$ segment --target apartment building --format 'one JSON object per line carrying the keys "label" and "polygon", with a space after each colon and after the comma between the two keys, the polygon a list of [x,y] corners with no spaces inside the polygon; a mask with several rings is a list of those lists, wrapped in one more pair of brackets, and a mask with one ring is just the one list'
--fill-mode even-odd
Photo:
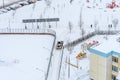
{"label": "apartment building", "polygon": [[112,36],[114,37],[110,37],[108,40],[101,42],[101,44],[97,46],[91,47],[90,50],[91,54],[90,55],[90,76],[91,80],[117,80],[117,78],[116,78],[120,70],[120,44],[117,40],[118,37],[116,36]]}

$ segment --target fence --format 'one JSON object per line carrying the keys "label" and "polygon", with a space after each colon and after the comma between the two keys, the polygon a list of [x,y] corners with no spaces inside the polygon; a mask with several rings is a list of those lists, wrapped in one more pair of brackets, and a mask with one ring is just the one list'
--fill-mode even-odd
{"label": "fence", "polygon": [[45,80],[49,80],[48,77],[48,76],[50,73],[51,66],[50,68],[50,66],[52,63],[51,64],[53,52],[55,46],[56,38],[56,34],[54,37],[54,40],[52,48],[50,55],[50,58],[47,71],[46,75]]}
{"label": "fence", "polygon": [[46,73],[45,80],[48,80],[49,71],[50,69],[51,61],[52,57],[55,44],[56,38],[56,32],[50,29],[43,29],[45,30],[37,29],[0,29],[0,35],[10,34],[14,35],[12,34],[28,34],[26,35],[30,34],[34,35],[32,34],[39,35],[44,35],[42,34],[47,35],[51,35],[55,38],[54,39],[52,47],[50,54],[50,59],[48,65],[47,72]]}
{"label": "fence", "polygon": [[92,36],[99,35],[114,35],[120,32],[120,31],[117,30],[113,31],[115,30],[111,31],[96,31],[88,34],[83,37],[80,38],[65,45],[64,46],[65,48],[69,46],[74,46],[78,44],[79,43],[80,43],[85,40],[92,37]]}
{"label": "fence", "polygon": [[22,22],[25,23],[29,23],[42,22],[56,22],[60,20],[59,18],[44,18],[42,19],[23,19]]}
{"label": "fence", "polygon": [[47,34],[55,36],[56,34],[56,32],[50,29],[0,29],[0,34]]}

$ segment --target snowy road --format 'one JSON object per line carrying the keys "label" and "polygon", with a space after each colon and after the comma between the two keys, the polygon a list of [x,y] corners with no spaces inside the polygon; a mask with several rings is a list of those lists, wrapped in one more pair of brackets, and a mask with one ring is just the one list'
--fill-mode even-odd
{"label": "snowy road", "polygon": [[58,50],[55,49],[53,53],[52,61],[52,65],[50,66],[52,67],[50,71],[50,73],[48,79],[49,80],[58,80],[60,72],[60,68],[61,62],[62,58],[61,60],[62,54],[62,53],[64,49]]}

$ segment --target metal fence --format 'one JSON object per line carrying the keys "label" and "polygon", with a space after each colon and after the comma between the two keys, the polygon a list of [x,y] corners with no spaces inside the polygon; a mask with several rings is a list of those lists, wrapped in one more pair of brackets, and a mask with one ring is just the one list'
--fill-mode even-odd
{"label": "metal fence", "polygon": [[99,35],[113,35],[118,33],[119,31],[120,33],[120,31],[116,30],[112,30],[108,31],[96,31],[96,34]]}
{"label": "metal fence", "polygon": [[0,34],[34,34],[32,33],[37,34],[49,34],[55,36],[56,34],[56,32],[50,29],[0,29]]}
{"label": "metal fence", "polygon": [[79,38],[78,39],[71,42],[63,46],[65,47],[65,48],[69,46],[74,46],[82,42],[87,39],[93,37],[91,36],[100,35],[114,35],[120,32],[119,30],[112,30],[110,31],[98,31],[92,32],[88,34],[83,37]]}
{"label": "metal fence", "polygon": [[44,18],[42,19],[23,19],[22,22],[25,23],[29,23],[42,22],[56,22],[60,20],[59,18]]}
{"label": "metal fence", "polygon": [[50,54],[50,59],[48,65],[46,74],[45,79],[46,80],[48,80],[48,76],[50,72],[48,71],[50,71],[50,67],[52,58],[53,52],[55,46],[56,38],[56,32],[50,29],[42,29],[44,30],[38,29],[0,29],[0,35],[1,35],[5,34],[3,35],[9,34],[13,34],[11,35],[16,34],[27,34],[27,35],[29,34],[33,34],[37,35],[35,34],[43,35],[43,34],[47,35],[51,35],[55,38],[54,39],[52,47]]}
{"label": "metal fence", "polygon": [[56,39],[56,34],[54,37],[54,41],[52,47],[51,53],[50,54],[50,58],[47,71],[46,75],[45,80],[49,80],[48,77],[48,76],[50,73],[50,69],[52,69],[52,67],[50,67],[52,63],[51,61],[52,61],[53,50],[54,50]]}

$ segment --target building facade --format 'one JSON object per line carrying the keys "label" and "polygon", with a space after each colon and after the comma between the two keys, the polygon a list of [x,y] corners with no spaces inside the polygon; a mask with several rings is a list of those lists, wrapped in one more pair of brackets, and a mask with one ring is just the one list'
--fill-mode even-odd
{"label": "building facade", "polygon": [[120,70],[120,53],[119,52],[111,51],[109,53],[105,53],[100,51],[93,48],[91,48],[90,51],[91,52],[90,59],[90,76],[91,80],[118,80],[116,78],[118,74],[118,73]]}

